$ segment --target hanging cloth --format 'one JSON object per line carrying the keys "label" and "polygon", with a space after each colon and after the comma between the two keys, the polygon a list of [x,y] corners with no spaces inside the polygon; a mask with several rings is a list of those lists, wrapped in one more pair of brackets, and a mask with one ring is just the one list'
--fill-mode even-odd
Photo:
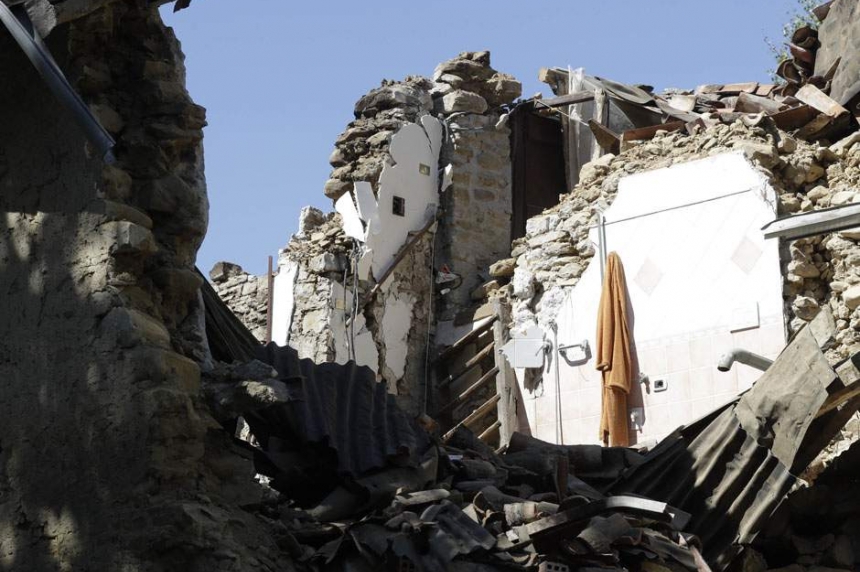
{"label": "hanging cloth", "polygon": [[599,437],[604,445],[617,446],[629,446],[627,397],[631,389],[635,366],[629,300],[623,266],[617,253],[611,252],[608,256],[598,314],[597,333],[597,358],[596,369],[602,372],[602,408]]}

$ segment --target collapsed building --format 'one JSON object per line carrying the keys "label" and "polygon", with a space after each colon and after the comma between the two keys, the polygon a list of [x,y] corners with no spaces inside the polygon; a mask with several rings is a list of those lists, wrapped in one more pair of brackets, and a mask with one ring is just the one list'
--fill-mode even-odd
{"label": "collapsed building", "polygon": [[[205,113],[185,91],[181,47],[152,2],[0,1],[2,97],[0,195],[7,222],[0,245],[5,280],[0,439],[0,570],[576,570],[853,569],[860,558],[855,471],[860,341],[860,235],[851,226],[860,162],[852,28],[854,4],[839,0],[817,11],[823,25],[797,31],[783,85],[733,84],[663,94],[570,70],[541,71],[555,97],[522,99],[520,83],[491,67],[489,52],[467,52],[439,66],[432,77],[384,83],[356,104],[356,119],[337,140],[326,191],[336,212],[302,211],[299,231],[279,255],[277,275],[251,277],[234,265],[219,264],[207,283],[193,265],[208,222],[202,143]],[[603,274],[620,280],[618,260],[627,268],[627,301],[635,316],[627,408],[616,417],[632,446],[600,447],[602,343],[596,337]]]}

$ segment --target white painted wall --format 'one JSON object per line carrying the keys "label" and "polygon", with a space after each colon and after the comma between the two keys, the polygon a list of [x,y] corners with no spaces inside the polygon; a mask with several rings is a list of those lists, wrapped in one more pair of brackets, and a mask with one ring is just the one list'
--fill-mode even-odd
{"label": "white painted wall", "polygon": [[333,281],[331,298],[333,310],[331,316],[330,327],[334,341],[335,359],[337,363],[343,364],[350,360],[351,354],[349,345],[352,338],[350,331],[354,332],[354,348],[355,360],[358,365],[370,367],[375,373],[379,373],[379,354],[371,333],[367,327],[365,317],[359,313],[354,324],[347,325],[347,318],[351,315],[352,303],[348,293],[345,295],[344,287]]}
{"label": "white painted wall", "polygon": [[[353,193],[347,193],[336,201],[335,209],[342,216],[344,233],[364,244],[358,272],[362,280],[380,277],[389,267],[411,233],[422,228],[435,216],[439,201],[439,156],[444,128],[439,120],[427,115],[417,122],[405,125],[392,137],[389,151],[393,161],[382,169],[376,198],[369,182],[355,182]],[[330,300],[329,326],[337,363],[344,363],[351,358],[350,344],[354,345],[355,361],[394,381],[403,377],[407,363],[407,339],[411,330],[415,297],[406,292],[393,291],[388,283],[377,296],[384,301],[382,316],[379,325],[385,349],[385,363],[380,363],[380,352],[363,316],[359,315],[353,327],[349,328],[346,323],[351,313],[351,294],[344,295],[344,287],[333,282]],[[282,345],[288,344],[294,304],[294,290],[298,268],[294,261],[279,261],[279,271],[274,290],[273,340]],[[394,196],[405,200],[404,217],[393,213]],[[391,383],[388,388],[396,392],[396,384]]]}
{"label": "white painted wall", "polygon": [[278,272],[274,279],[272,302],[272,341],[281,346],[286,346],[289,342],[289,334],[291,327],[294,308],[294,289],[298,271],[298,264],[293,261],[279,261]]}
{"label": "white painted wall", "polygon": [[[772,358],[784,347],[781,277],[777,241],[764,241],[760,228],[775,217],[775,195],[765,179],[738,153],[730,153],[627,177],[620,182],[618,197],[605,214],[608,223],[667,209],[676,209],[606,226],[607,250],[618,252],[624,266],[635,319],[634,334],[642,373],[651,379],[650,387],[642,385],[645,407],[643,425],[634,433],[638,442],[661,437],[682,424],[688,423],[749,387],[761,373],[738,363],[728,374],[716,371],[718,357],[736,345]],[[523,389],[529,422],[536,437],[554,442],[560,426],[566,443],[597,443],[601,405],[601,377],[592,360],[577,367],[559,359],[561,420],[556,413],[555,371],[544,372],[544,382],[534,395]],[[549,340],[553,339],[547,323],[553,315],[558,326],[559,346],[588,339],[595,350],[596,319],[601,290],[600,265],[596,256],[576,286],[544,296],[562,301],[557,307],[539,312]],[[653,392],[655,379],[667,381],[666,392]],[[592,240],[597,244],[597,232],[592,230]]]}

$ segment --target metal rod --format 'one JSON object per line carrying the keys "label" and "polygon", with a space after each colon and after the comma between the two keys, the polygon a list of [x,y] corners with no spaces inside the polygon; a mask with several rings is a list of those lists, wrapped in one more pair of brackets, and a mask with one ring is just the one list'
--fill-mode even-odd
{"label": "metal rod", "polygon": [[112,163],[114,159],[111,151],[115,145],[115,141],[94,116],[88,107],[74,90],[52,57],[35,29],[23,5],[16,5],[13,10],[0,0],[0,20],[38,72],[47,86],[54,95],[72,114],[74,118],[105,162]]}
{"label": "metal rod", "polygon": [[606,222],[602,211],[597,213],[598,221],[597,227],[598,229],[598,234],[600,266],[601,285],[605,275],[605,270],[607,254],[606,247],[606,237],[605,228]]}
{"label": "metal rod", "polygon": [[273,258],[270,254],[268,258],[267,285],[267,300],[266,323],[266,342],[268,345],[272,340],[273,324],[273,295],[274,283]]}

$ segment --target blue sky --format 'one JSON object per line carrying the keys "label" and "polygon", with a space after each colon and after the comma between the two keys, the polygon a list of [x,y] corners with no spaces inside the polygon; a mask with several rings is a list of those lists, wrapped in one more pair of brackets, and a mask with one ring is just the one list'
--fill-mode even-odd
{"label": "blue sky", "polygon": [[267,255],[275,255],[296,229],[300,208],[308,203],[328,211],[332,207],[321,191],[330,171],[328,160],[335,139],[351,119],[355,100],[385,79],[401,79],[408,75],[431,75],[436,64],[462,51],[491,50],[493,68],[515,75],[524,84],[524,95],[549,91],[536,80],[539,67],[584,67],[588,73],[624,82],[654,85],[657,89],[746,81],[767,81],[774,61],[763,38],[776,38],[798,0],[591,0],[512,2],[508,0],[438,0],[432,3],[387,0],[364,2],[301,2],[290,0],[194,0],[190,8],[176,14],[164,9],[165,22],[173,26],[186,54],[188,88],[195,101],[207,108],[209,125],[205,131],[206,169],[211,207],[209,232],[197,259],[204,274],[219,260],[230,260],[257,274],[265,273]]}

